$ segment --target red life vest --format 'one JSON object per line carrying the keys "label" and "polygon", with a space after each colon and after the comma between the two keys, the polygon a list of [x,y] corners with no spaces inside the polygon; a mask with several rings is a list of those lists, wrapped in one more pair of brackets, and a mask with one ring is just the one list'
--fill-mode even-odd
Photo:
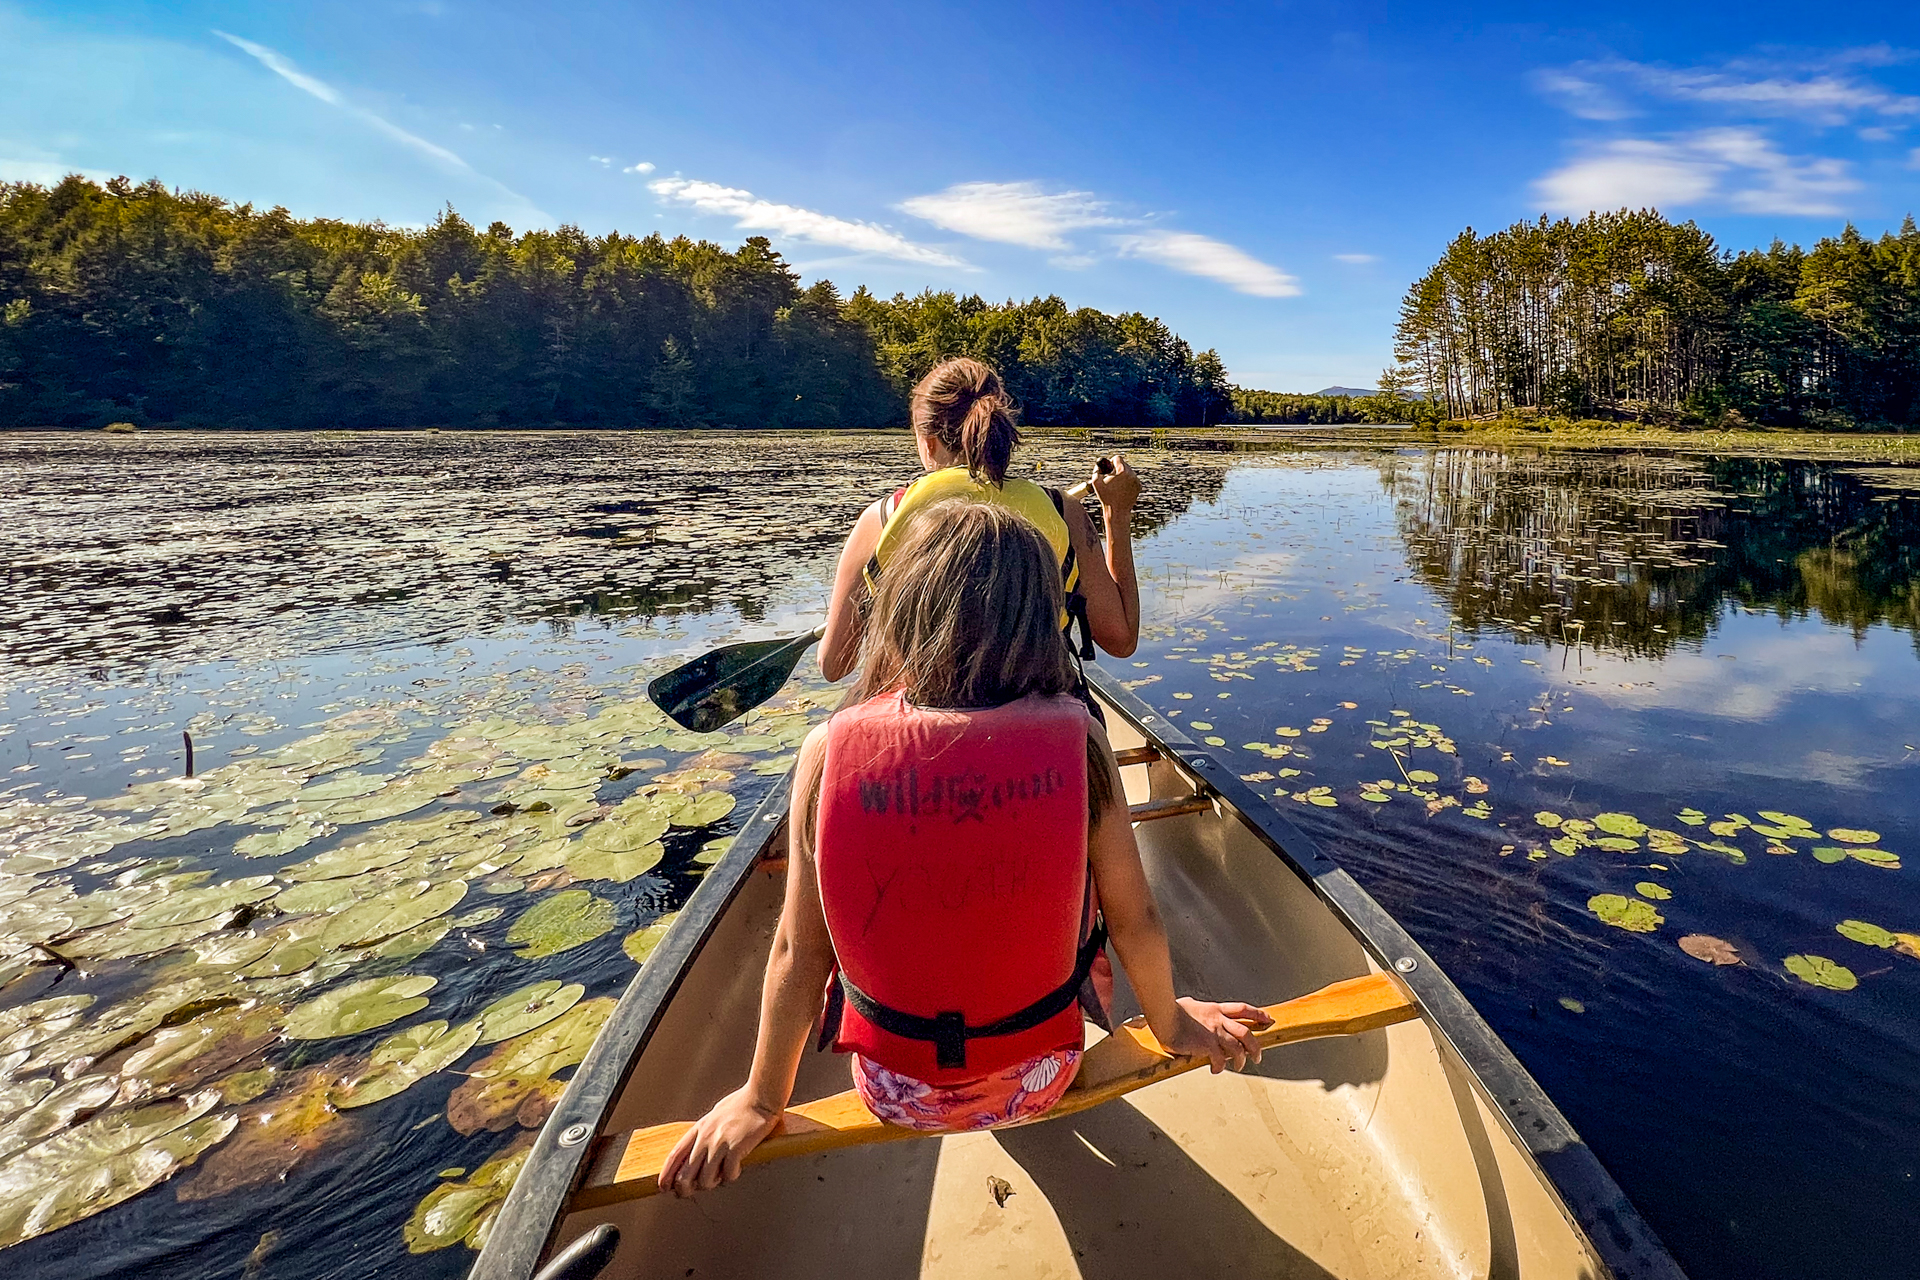
{"label": "red life vest", "polygon": [[846,998],[834,1043],[896,1072],[936,1085],[966,1083],[1056,1048],[1081,1046],[1083,1031],[1075,995],[1103,939],[1099,931],[1082,944],[1088,898],[1086,749],[1090,717],[1074,697],[1033,697],[982,711],[916,709],[897,692],[840,712],[829,721],[815,844],[820,894]]}

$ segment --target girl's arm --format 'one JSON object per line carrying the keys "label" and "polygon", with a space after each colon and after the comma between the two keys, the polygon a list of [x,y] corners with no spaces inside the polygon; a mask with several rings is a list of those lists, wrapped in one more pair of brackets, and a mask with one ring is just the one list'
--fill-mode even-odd
{"label": "girl's arm", "polygon": [[1261,1060],[1261,1050],[1251,1031],[1272,1021],[1260,1008],[1238,1002],[1215,1002],[1175,997],[1167,938],[1142,867],[1117,768],[1103,731],[1092,731],[1109,774],[1113,800],[1090,837],[1089,856],[1110,938],[1152,1030],[1162,1045],[1174,1053],[1209,1057],[1213,1073]]}
{"label": "girl's arm", "polygon": [[1128,657],[1137,649],[1140,620],[1139,596],[1130,535],[1130,516],[1141,487],[1138,479],[1119,454],[1112,457],[1113,472],[1096,476],[1092,487],[1101,504],[1107,539],[1103,548],[1096,546],[1091,523],[1081,503],[1068,501],[1065,516],[1080,571],[1080,590],[1087,600],[1089,625],[1096,644],[1115,657]]}
{"label": "girl's arm", "polygon": [[838,681],[852,670],[858,659],[865,620],[862,607],[868,595],[862,573],[877,545],[882,527],[880,515],[881,504],[876,502],[863,511],[851,532],[840,556],[829,606],[828,616],[818,655],[821,670],[829,681]]}
{"label": "girl's arm", "polygon": [[799,755],[788,821],[789,857],[785,898],[764,981],[759,1028],[751,1072],[745,1084],[718,1102],[674,1147],[662,1166],[658,1183],[682,1198],[739,1178],[742,1159],[774,1131],[790,1098],[799,1064],[820,1009],[834,955],[821,904],[812,847],[812,817],[821,776],[825,736],[823,726],[807,736]]}

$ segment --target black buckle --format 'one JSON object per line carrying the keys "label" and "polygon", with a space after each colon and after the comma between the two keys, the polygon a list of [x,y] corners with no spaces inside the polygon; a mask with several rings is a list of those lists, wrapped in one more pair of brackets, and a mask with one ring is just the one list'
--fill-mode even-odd
{"label": "black buckle", "polygon": [[963,1011],[941,1011],[932,1020],[932,1038],[936,1051],[936,1065],[942,1069],[959,1069],[966,1065],[968,1035]]}

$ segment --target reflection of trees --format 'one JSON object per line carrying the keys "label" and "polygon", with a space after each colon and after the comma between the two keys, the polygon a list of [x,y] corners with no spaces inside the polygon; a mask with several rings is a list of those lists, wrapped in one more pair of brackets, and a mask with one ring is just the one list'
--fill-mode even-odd
{"label": "reflection of trees", "polygon": [[1725,600],[1795,618],[1811,612],[1860,634],[1879,621],[1907,629],[1920,649],[1920,513],[1832,465],[1794,460],[1745,458],[1691,459],[1566,453],[1538,455],[1449,448],[1415,459],[1396,454],[1382,461],[1382,481],[1396,501],[1399,525],[1415,573],[1444,596],[1467,629],[1488,627],[1656,657],[1680,639],[1700,639],[1715,626]]}

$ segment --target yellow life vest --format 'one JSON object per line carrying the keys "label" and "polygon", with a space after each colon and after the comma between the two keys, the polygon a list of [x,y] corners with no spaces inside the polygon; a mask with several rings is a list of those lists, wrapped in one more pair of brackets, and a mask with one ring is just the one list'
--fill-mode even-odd
{"label": "yellow life vest", "polygon": [[1084,610],[1078,591],[1079,572],[1064,514],[1065,497],[1057,490],[1045,488],[1030,481],[1009,477],[999,486],[974,478],[964,466],[954,466],[924,475],[905,488],[890,495],[881,508],[882,530],[873,554],[864,570],[869,592],[877,589],[879,575],[911,523],[912,515],[931,504],[951,497],[964,497],[1008,508],[1032,522],[1051,546],[1059,562],[1068,606],[1062,617],[1062,632],[1070,630],[1072,619]]}

